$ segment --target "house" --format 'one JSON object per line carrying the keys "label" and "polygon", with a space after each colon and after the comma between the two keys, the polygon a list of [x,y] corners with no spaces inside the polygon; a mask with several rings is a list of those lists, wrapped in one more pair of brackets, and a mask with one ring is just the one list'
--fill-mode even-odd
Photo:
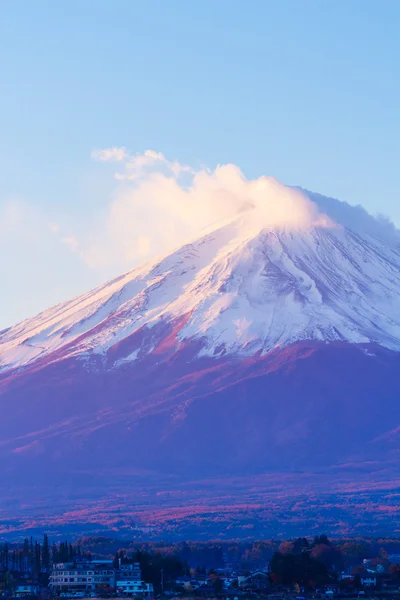
{"label": "house", "polygon": [[13,597],[39,596],[39,586],[30,584],[24,584],[22,585],[17,585],[13,593]]}
{"label": "house", "polygon": [[234,576],[223,576],[219,578],[222,580],[222,581],[224,585],[224,589],[227,590],[237,586],[238,584],[238,578]]}
{"label": "house", "polygon": [[338,585],[336,584],[330,584],[326,586],[325,585],[324,591],[325,595],[329,598],[329,597],[333,597],[336,594],[340,592],[340,589]]}
{"label": "house", "polygon": [[376,587],[377,582],[377,578],[376,575],[368,574],[366,575],[361,575],[360,577],[361,585],[364,587]]}
{"label": "house", "polygon": [[269,588],[269,576],[267,572],[261,571],[256,571],[248,576],[238,576],[238,586],[241,588],[263,590]]}
{"label": "house", "polygon": [[176,585],[185,587],[186,586],[190,583],[191,579],[190,577],[186,576],[182,576],[178,578],[177,578],[175,582]]}
{"label": "house", "polygon": [[373,572],[375,571],[377,574],[381,574],[385,573],[385,566],[382,564],[378,563],[378,565],[377,563]]}
{"label": "house", "polygon": [[132,580],[125,579],[123,580],[117,580],[116,585],[117,595],[125,597],[139,595],[143,596],[148,597],[154,593],[153,585],[150,583],[146,583],[141,580]]}
{"label": "house", "polygon": [[191,589],[195,590],[200,588],[201,586],[206,585],[208,580],[211,579],[204,576],[191,577],[185,576],[177,578],[175,582],[176,586],[182,587],[188,590]]}

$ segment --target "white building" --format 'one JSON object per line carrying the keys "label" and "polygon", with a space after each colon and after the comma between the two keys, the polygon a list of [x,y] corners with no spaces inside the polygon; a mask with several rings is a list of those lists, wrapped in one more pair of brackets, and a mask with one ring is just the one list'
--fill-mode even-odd
{"label": "white building", "polygon": [[49,587],[54,593],[81,592],[94,591],[109,588],[115,589],[115,572],[112,561],[75,561],[77,562],[60,563],[54,564],[50,576]]}

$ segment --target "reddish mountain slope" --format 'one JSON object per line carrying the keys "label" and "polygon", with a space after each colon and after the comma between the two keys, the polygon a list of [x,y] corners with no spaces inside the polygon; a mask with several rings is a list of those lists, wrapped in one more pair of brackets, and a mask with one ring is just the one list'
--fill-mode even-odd
{"label": "reddish mountain slope", "polygon": [[[325,218],[313,207],[310,220],[294,228],[266,229],[257,212],[248,209],[172,254],[0,333],[0,465],[4,485],[2,519],[31,514],[43,525],[51,514],[55,522],[94,521],[126,527],[130,519],[157,522],[160,528],[177,521],[176,507],[185,505],[184,523],[195,520],[199,529],[205,514],[212,514],[213,525],[228,507],[237,507],[236,519],[246,521],[245,505],[271,528],[271,519],[260,510],[266,503],[284,532],[295,531],[278,506],[295,511],[298,532],[311,516],[331,508],[327,522],[333,531],[339,522],[357,529],[355,512],[340,513],[358,490],[371,508],[371,493],[377,501],[369,522],[380,518],[383,505],[392,514],[396,504],[388,490],[397,487],[400,415],[400,248],[398,231],[363,214],[363,219],[354,219],[354,210],[319,197]],[[290,500],[308,491],[315,500],[304,501],[289,508]],[[75,517],[59,516],[73,509]]]}

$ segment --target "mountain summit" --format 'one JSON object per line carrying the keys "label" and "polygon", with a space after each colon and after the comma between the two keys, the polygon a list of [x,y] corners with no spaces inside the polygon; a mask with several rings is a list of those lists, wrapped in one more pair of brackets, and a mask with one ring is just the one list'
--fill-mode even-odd
{"label": "mountain summit", "polygon": [[348,475],[363,482],[365,474],[373,481],[377,472],[397,477],[400,380],[400,234],[389,222],[369,216],[365,211],[303,190],[284,188],[286,211],[293,209],[284,220],[278,205],[273,215],[251,200],[238,208],[232,216],[208,228],[203,234],[165,257],[139,267],[82,296],[59,305],[0,333],[0,397],[2,404],[0,464],[12,489],[24,487],[25,480],[44,486],[51,480],[70,487],[81,501],[88,474],[95,479],[103,472],[117,494],[128,485],[137,485],[131,474],[140,472],[141,487],[156,477],[166,490],[199,479],[272,476],[300,472]]}
{"label": "mountain summit", "polygon": [[[376,231],[363,231],[333,219],[297,191],[290,191],[302,206],[307,206],[300,218],[286,220],[285,224],[275,224],[253,204],[246,205],[231,218],[212,227],[199,238],[161,259],[136,269],[80,297],[55,307],[0,334],[0,368],[4,371],[43,361],[63,360],[72,356],[89,364],[92,357],[109,369],[137,360],[152,352],[155,346],[166,343],[161,325],[173,324],[174,337],[171,350],[191,340],[199,342],[198,356],[251,356],[257,353],[265,355],[272,350],[301,340],[342,341],[358,344],[374,343],[396,350],[400,350],[400,242],[393,231],[390,241],[386,234],[387,224],[376,224]],[[142,332],[140,342],[134,343],[138,332]]]}

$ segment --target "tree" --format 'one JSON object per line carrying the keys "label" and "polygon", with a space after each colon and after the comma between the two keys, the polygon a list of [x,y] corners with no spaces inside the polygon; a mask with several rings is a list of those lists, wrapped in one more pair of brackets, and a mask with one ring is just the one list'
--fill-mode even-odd
{"label": "tree", "polygon": [[9,552],[8,545],[6,542],[4,545],[4,557],[3,561],[4,567],[6,574],[9,570]]}
{"label": "tree", "polygon": [[35,577],[36,581],[38,581],[40,577],[41,569],[41,548],[40,544],[36,541],[35,542],[34,548],[33,565],[33,573]]}
{"label": "tree", "polygon": [[275,583],[288,584],[293,584],[298,583],[313,588],[314,584],[321,585],[327,583],[331,580],[327,566],[312,557],[309,552],[304,552],[297,554],[289,554],[283,555],[277,551],[273,556],[270,565],[270,570],[272,575],[272,579]]}
{"label": "tree", "polygon": [[132,556],[133,562],[139,562],[142,574],[142,579],[148,583],[152,583],[157,594],[161,591],[161,579],[160,575],[162,571],[164,580],[165,581],[173,580],[183,573],[183,565],[177,556],[169,556],[164,555],[159,552],[151,553],[140,551],[136,551]]}
{"label": "tree", "polygon": [[212,584],[214,588],[215,594],[218,595],[222,593],[224,586],[223,580],[218,577],[214,579]]}
{"label": "tree", "polygon": [[400,580],[400,565],[398,564],[391,564],[389,567],[389,573],[391,577],[391,579],[397,582],[399,582]]}
{"label": "tree", "polygon": [[279,547],[279,553],[283,555],[289,554],[293,553],[294,549],[294,542],[290,541],[285,541],[281,543]]}
{"label": "tree", "polygon": [[30,568],[33,574],[34,572],[35,574],[35,556],[34,549],[33,538],[31,535],[29,542],[29,554]]}
{"label": "tree", "polygon": [[48,571],[50,567],[50,551],[48,538],[47,534],[44,534],[43,544],[42,551],[42,564],[43,570]]}
{"label": "tree", "polygon": [[341,570],[343,566],[343,560],[342,556],[340,552],[336,547],[332,545],[322,544],[318,544],[313,547],[311,551],[311,556],[317,560],[325,564],[328,568],[336,570]]}
{"label": "tree", "polygon": [[53,563],[59,562],[58,561],[58,548],[56,544],[54,542],[51,547],[51,559]]}
{"label": "tree", "polygon": [[389,559],[389,555],[387,551],[383,548],[380,548],[379,553],[379,557],[381,561],[381,564],[383,564],[386,566],[387,566]]}
{"label": "tree", "polygon": [[331,544],[330,540],[328,538],[325,534],[321,534],[323,535],[317,536],[314,539],[313,546],[322,545],[330,546]]}
{"label": "tree", "polygon": [[309,550],[309,543],[307,539],[308,538],[302,537],[304,538],[298,538],[294,541],[293,546],[293,552],[298,553]]}
{"label": "tree", "polygon": [[191,550],[187,542],[183,542],[182,545],[181,554],[181,558],[183,562],[190,562],[191,554]]}

